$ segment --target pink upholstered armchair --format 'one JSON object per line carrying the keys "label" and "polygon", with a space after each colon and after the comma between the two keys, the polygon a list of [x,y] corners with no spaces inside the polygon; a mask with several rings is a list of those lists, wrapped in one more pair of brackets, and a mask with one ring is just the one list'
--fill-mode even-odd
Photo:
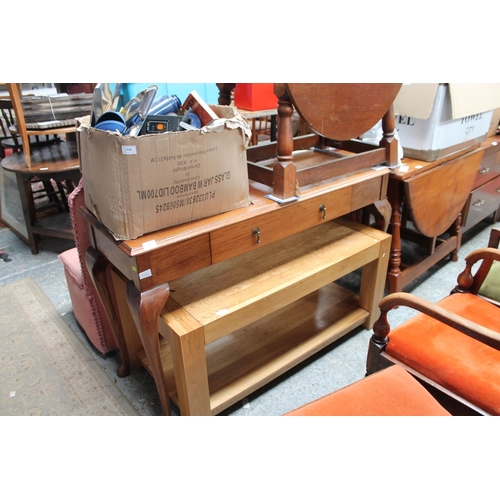
{"label": "pink upholstered armchair", "polygon": [[69,291],[75,317],[90,341],[101,353],[105,354],[117,349],[118,345],[94,285],[85,264],[85,253],[90,244],[87,225],[77,211],[80,206],[84,204],[83,180],[68,197],[68,202],[76,247],[62,253],[58,256],[64,266],[65,275]]}

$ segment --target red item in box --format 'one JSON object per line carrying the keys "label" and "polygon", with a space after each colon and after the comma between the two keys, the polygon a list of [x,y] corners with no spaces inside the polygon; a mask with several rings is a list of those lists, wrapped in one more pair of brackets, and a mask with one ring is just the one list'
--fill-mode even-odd
{"label": "red item in box", "polygon": [[256,110],[275,109],[278,105],[278,99],[274,92],[274,83],[262,83],[258,84],[254,83],[237,83],[234,92],[234,103],[236,107],[245,110],[258,111]]}

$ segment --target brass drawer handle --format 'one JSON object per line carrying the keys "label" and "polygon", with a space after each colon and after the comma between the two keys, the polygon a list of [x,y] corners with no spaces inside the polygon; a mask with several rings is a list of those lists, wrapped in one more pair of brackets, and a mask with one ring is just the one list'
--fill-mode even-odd
{"label": "brass drawer handle", "polygon": [[490,168],[488,167],[483,167],[479,169],[479,174],[485,174],[489,172],[490,170]]}
{"label": "brass drawer handle", "polygon": [[474,205],[472,206],[478,207],[484,204],[485,202],[485,200],[482,200],[480,199],[471,204]]}
{"label": "brass drawer handle", "polygon": [[256,239],[256,244],[259,245],[260,245],[261,242],[260,237],[260,229],[257,227],[255,227],[252,232],[252,234]]}
{"label": "brass drawer handle", "polygon": [[325,220],[327,216],[326,213],[326,206],[323,204],[322,204],[319,209],[320,212],[322,212],[322,219],[324,219]]}

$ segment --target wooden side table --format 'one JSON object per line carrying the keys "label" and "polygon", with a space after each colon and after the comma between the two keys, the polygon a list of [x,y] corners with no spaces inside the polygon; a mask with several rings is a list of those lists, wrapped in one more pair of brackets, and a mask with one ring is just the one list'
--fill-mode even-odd
{"label": "wooden side table", "polygon": [[[73,239],[69,211],[37,220],[31,185],[32,178],[36,177],[42,181],[48,180],[64,181],[71,191],[78,183],[81,176],[77,146],[76,142],[62,142],[54,144],[31,149],[31,168],[26,167],[24,153],[14,153],[1,161],[2,175],[6,172],[15,175],[20,205],[22,209],[22,220],[13,220],[2,210],[2,220],[15,234],[29,245],[33,254],[37,254],[39,250],[38,235],[43,235],[67,239]],[[5,194],[1,192],[0,196],[4,198]]]}
{"label": "wooden side table", "polygon": [[[391,221],[390,225],[392,234],[391,253],[388,276],[389,280],[389,293],[398,292],[428,269],[448,255],[455,261],[461,244],[461,213],[473,186],[483,155],[483,150],[475,146],[431,162],[404,158],[402,167],[397,167],[390,175],[388,191],[388,198],[392,208]],[[412,264],[405,262],[402,251],[402,239],[416,243],[427,249],[427,256]],[[445,232],[449,232],[449,237],[443,237]]]}

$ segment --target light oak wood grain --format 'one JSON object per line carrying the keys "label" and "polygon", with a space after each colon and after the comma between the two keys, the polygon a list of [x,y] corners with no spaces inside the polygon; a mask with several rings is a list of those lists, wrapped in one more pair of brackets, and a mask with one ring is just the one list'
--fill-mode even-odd
{"label": "light oak wood grain", "polygon": [[[382,297],[389,255],[390,235],[354,222],[339,219],[307,230],[254,251],[222,262],[172,281],[170,296],[159,318],[159,332],[169,342],[161,344],[165,384],[184,415],[205,415],[218,413],[232,404],[361,324],[370,329],[375,319],[378,302]],[[335,285],[334,281],[360,268],[363,272],[359,295],[355,295]]]}

